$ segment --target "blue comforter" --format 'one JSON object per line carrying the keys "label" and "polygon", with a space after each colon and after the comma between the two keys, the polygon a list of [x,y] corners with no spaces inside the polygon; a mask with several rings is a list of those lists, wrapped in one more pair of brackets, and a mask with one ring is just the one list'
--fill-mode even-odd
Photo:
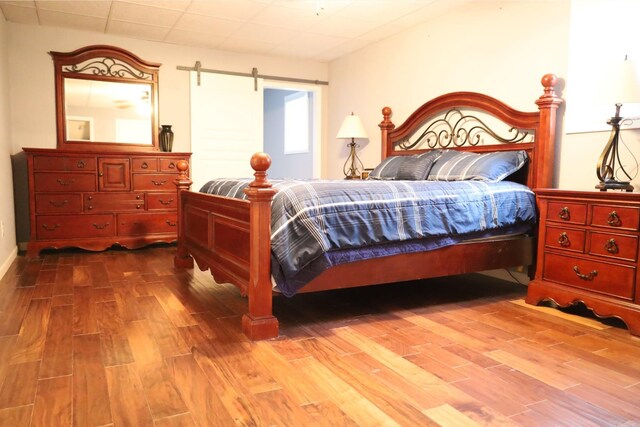
{"label": "blue comforter", "polygon": [[[273,265],[272,272],[281,291],[290,297],[309,277],[299,281],[300,272],[327,254],[351,248],[371,248],[401,242],[418,242],[442,237],[437,247],[454,243],[463,237],[535,222],[535,195],[527,186],[507,181],[496,182],[470,181],[417,181],[271,180],[272,184],[279,190],[274,199],[272,207],[272,232],[271,241]],[[204,185],[200,192],[245,199],[244,189],[251,179],[218,179]]]}

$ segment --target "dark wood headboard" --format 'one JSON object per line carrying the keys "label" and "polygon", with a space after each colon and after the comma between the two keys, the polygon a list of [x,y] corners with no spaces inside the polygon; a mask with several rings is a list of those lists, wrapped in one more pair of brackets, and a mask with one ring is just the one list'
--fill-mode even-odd
{"label": "dark wood headboard", "polygon": [[[554,74],[546,74],[540,79],[545,92],[535,101],[539,108],[538,112],[525,112],[516,110],[496,99],[484,94],[469,92],[455,92],[443,95],[428,101],[411,114],[400,126],[396,127],[391,120],[392,110],[388,107],[382,108],[383,120],[380,124],[382,147],[382,159],[392,155],[410,155],[438,148],[447,148],[479,152],[496,151],[525,150],[529,156],[529,164],[526,184],[531,188],[552,187],[553,181],[556,122],[556,112],[562,100],[554,91],[558,80]],[[500,121],[507,130],[501,133],[485,123],[477,114],[483,114]],[[485,145],[484,136],[490,137],[492,143]]]}

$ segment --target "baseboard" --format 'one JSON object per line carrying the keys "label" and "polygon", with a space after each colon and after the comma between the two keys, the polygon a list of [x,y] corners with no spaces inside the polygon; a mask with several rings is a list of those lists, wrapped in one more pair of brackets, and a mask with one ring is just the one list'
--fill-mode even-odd
{"label": "baseboard", "polygon": [[1,280],[9,269],[12,263],[16,258],[18,253],[18,248],[16,245],[13,250],[2,264],[0,267],[0,278]]}

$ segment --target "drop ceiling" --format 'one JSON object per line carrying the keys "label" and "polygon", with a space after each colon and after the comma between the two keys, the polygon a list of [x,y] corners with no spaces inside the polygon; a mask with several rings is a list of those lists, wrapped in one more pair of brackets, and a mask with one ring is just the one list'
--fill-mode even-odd
{"label": "drop ceiling", "polygon": [[0,9],[8,22],[74,29],[160,42],[240,52],[300,58],[327,62],[405,30],[463,4],[464,0],[128,0],[82,0],[66,1],[44,0],[24,0],[20,1],[0,1]]}

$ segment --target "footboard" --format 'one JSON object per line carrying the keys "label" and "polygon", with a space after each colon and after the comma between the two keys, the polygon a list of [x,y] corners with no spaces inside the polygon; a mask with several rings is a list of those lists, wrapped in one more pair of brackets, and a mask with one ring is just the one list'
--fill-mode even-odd
{"label": "footboard", "polygon": [[266,180],[266,171],[272,162],[265,153],[256,153],[251,160],[251,165],[255,171],[255,179],[245,191],[249,200],[235,199],[187,191],[192,183],[186,175],[187,163],[177,165],[181,175],[175,180],[180,192],[178,247],[174,262],[176,267],[183,268],[193,267],[194,260],[201,270],[209,270],[217,281],[231,283],[238,287],[243,295],[248,297],[248,313],[243,316],[242,323],[243,332],[252,340],[272,338],[278,336],[278,323],[272,312],[272,292],[270,268],[271,202],[276,192]]}

